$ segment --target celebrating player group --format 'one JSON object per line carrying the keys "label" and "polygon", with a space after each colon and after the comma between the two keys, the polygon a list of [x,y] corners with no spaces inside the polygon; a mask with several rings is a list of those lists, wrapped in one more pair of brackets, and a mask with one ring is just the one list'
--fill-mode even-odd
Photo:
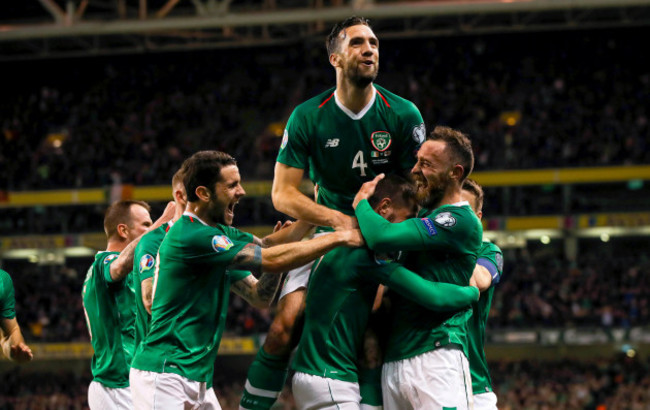
{"label": "celebrating player group", "polygon": [[[293,369],[292,390],[298,409],[497,409],[483,347],[485,328],[494,288],[502,275],[503,253],[493,244],[482,241],[482,188],[469,177],[475,164],[470,139],[460,131],[438,126],[428,134],[417,106],[374,83],[379,67],[379,41],[365,18],[352,17],[334,26],[326,41],[328,58],[336,73],[336,86],[296,107],[288,121],[277,158],[272,191],[273,206],[296,221],[276,224],[274,232],[262,239],[233,227],[237,202],[245,195],[235,157],[219,151],[200,151],[185,160],[172,179],[172,200],[159,219],[153,223],[146,202],[122,200],[111,205],[104,218],[108,249],[98,253],[87,274],[83,289],[83,303],[94,352],[88,398],[91,409],[221,409],[211,384],[231,290],[255,307],[267,308],[280,292],[275,319],[248,373],[240,409],[271,409],[286,382],[289,369]],[[306,172],[316,187],[314,198],[299,189]]]}

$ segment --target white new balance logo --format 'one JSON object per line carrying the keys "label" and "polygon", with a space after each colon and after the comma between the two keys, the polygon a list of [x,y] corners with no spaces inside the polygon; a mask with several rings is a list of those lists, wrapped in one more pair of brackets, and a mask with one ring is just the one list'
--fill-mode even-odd
{"label": "white new balance logo", "polygon": [[328,139],[326,143],[325,148],[332,147],[337,147],[339,144],[339,139],[337,138],[333,138],[335,139]]}

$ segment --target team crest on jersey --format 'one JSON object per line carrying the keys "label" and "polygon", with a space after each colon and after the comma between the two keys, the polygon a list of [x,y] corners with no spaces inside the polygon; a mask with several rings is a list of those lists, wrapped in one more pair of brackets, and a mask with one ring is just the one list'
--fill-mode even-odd
{"label": "team crest on jersey", "polygon": [[396,253],[395,252],[387,253],[379,253],[381,254],[375,253],[374,256],[375,262],[379,265],[385,265],[393,262],[400,259],[401,255],[401,251],[400,251]]}
{"label": "team crest on jersey", "polygon": [[217,252],[221,252],[229,250],[233,245],[233,243],[227,236],[223,235],[215,235],[212,239],[212,245],[213,249]]}
{"label": "team crest on jersey", "polygon": [[430,236],[433,236],[437,234],[437,232],[433,223],[430,218],[422,218],[420,219],[425,228]]}
{"label": "team crest on jersey", "polygon": [[382,152],[386,151],[390,146],[392,142],[391,136],[389,132],[385,131],[376,131],[371,134],[371,142],[373,146],[377,151]]}
{"label": "team crest on jersey", "polygon": [[414,127],[412,132],[412,136],[414,141],[419,144],[423,144],[425,140],[426,136],[426,131],[424,123],[422,123],[419,125]]}
{"label": "team crest on jersey", "polygon": [[116,254],[110,254],[112,255],[108,255],[104,260],[104,264],[107,264],[111,261],[115,259],[120,255]]}
{"label": "team crest on jersey", "polygon": [[434,221],[438,224],[445,227],[451,227],[455,225],[456,224],[456,220],[452,215],[450,212],[444,212],[439,214],[435,217]]}
{"label": "team crest on jersey", "polygon": [[153,268],[155,264],[155,260],[153,256],[149,254],[146,254],[141,257],[139,264],[141,273],[149,270]]}
{"label": "team crest on jersey", "polygon": [[289,136],[288,132],[289,131],[285,128],[281,144],[280,149],[284,149],[288,143]]}

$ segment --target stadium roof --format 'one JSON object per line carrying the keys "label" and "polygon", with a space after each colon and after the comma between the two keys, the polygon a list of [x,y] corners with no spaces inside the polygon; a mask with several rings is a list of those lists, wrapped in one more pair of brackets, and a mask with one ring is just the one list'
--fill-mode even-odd
{"label": "stadium roof", "polygon": [[277,44],[321,40],[331,23],[355,14],[369,17],[382,38],[532,31],[630,26],[645,26],[650,24],[650,0],[499,0],[424,1],[320,0],[143,0],[128,2],[124,0],[28,0],[20,2],[11,2],[11,10],[3,10],[0,19],[0,58],[6,60],[164,51]]}

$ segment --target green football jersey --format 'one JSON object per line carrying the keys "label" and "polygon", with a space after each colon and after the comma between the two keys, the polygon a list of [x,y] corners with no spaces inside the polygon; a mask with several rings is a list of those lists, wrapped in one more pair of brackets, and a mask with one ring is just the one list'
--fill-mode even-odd
{"label": "green football jersey", "polygon": [[469,341],[469,357],[468,355],[472,380],[472,388],[474,394],[486,393],[492,391],[492,384],[484,349],[485,331],[489,314],[495,286],[499,281],[501,277],[503,268],[503,255],[501,249],[496,245],[490,242],[484,241],[478,255],[477,264],[485,267],[490,273],[492,277],[492,284],[490,288],[482,293],[479,301],[472,304],[473,314],[468,323]]}
{"label": "green football jersey", "polygon": [[385,284],[392,290],[426,309],[452,311],[469,305],[478,298],[478,288],[431,282],[424,279],[394,261],[395,257],[388,254],[376,254],[366,248],[336,248],[315,263],[311,274],[306,303],[304,328],[294,362],[294,369],[309,374],[351,382],[357,382],[357,352],[361,351],[364,335],[379,283]]}
{"label": "green football jersey", "polygon": [[198,382],[210,382],[213,372],[215,359],[225,324],[231,283],[242,279],[250,273],[239,271],[227,271],[227,267],[242,248],[253,241],[252,235],[225,225],[209,226],[194,215],[186,213],[170,228],[160,246],[154,274],[152,315],[148,333],[138,347],[132,366],[137,369],[160,373],[174,373]]}
{"label": "green football jersey", "polygon": [[277,159],[280,163],[309,171],[310,180],[319,185],[318,203],[350,215],[354,213],[351,203],[361,185],[381,173],[387,174],[410,170],[416,162],[415,153],[426,136],[423,119],[414,104],[374,84],[376,91],[370,105],[356,115],[340,104],[332,88],[296,107],[288,121]]}
{"label": "green football jersey", "polygon": [[15,306],[15,300],[13,283],[11,278],[9,274],[5,271],[0,269],[0,318],[7,319],[12,319],[16,317]]}
{"label": "green football jersey", "polygon": [[110,266],[119,256],[119,252],[98,252],[93,263],[87,272],[82,291],[83,306],[94,352],[91,364],[93,380],[111,388],[129,387],[129,371],[134,348],[134,292],[132,286],[132,273],[122,281],[114,282],[110,275]]}
{"label": "green football jersey", "polygon": [[[423,218],[413,218],[398,224],[390,224],[372,210],[365,199],[358,206],[356,212],[362,232],[371,248],[379,252],[403,250],[414,251],[409,253],[405,262],[405,267],[430,281],[449,283],[464,286],[468,284],[475,266],[482,239],[482,225],[466,201],[456,204],[440,206]],[[460,346],[467,356],[467,332],[466,323],[473,312],[468,308],[454,312],[432,312],[413,302],[399,295],[394,295],[391,312],[391,329],[385,361],[394,361],[409,358],[446,345],[453,344]]]}
{"label": "green football jersey", "polygon": [[151,316],[146,309],[142,300],[142,290],[141,285],[142,281],[153,277],[155,265],[156,256],[161,243],[172,224],[165,223],[158,228],[145,234],[140,240],[136,247],[134,255],[134,283],[136,312],[135,333],[135,346],[137,347],[142,341],[147,332]]}

